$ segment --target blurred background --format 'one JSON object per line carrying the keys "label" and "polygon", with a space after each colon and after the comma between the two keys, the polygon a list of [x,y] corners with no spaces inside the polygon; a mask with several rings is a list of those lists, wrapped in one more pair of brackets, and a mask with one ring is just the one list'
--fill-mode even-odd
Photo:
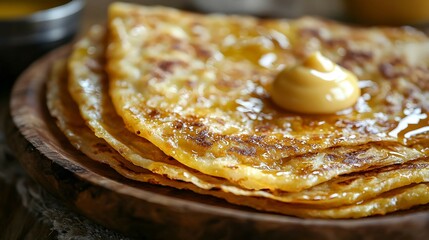
{"label": "blurred background", "polygon": [[[204,12],[216,12],[246,14],[250,14],[265,17],[280,17],[293,18],[305,15],[313,15],[338,19],[346,21],[364,24],[398,25],[407,24],[417,25],[429,22],[429,0],[179,0],[175,1],[161,0],[132,0],[126,2],[134,2],[151,5],[155,4],[162,5],[167,5],[182,8],[191,9]],[[101,8],[106,6],[100,6],[100,2],[109,3],[114,1],[108,0],[102,1],[90,0],[86,2],[88,6],[96,4]],[[101,13],[105,13],[105,9],[102,9]]]}
{"label": "blurred background", "polygon": [[[179,8],[208,13],[209,12],[213,12],[233,14],[250,14],[265,17],[298,17],[304,15],[316,15],[334,18],[338,18],[342,13],[342,0],[178,0],[174,1],[170,0],[129,0],[128,2],[133,2],[148,5],[165,5]],[[84,13],[85,19],[105,19],[106,10],[109,3],[114,2],[113,0],[106,0],[102,1],[92,0],[87,0],[87,6]],[[93,13],[93,8],[99,9],[101,10]]]}
{"label": "blurred background", "polygon": [[[33,61],[50,50],[64,44],[74,38],[75,34],[84,32],[93,23],[104,23],[106,19],[107,7],[114,0],[0,0],[0,78],[1,82],[10,84],[19,74],[26,67]],[[347,22],[369,25],[401,25],[408,24],[416,26],[425,26],[429,21],[429,0],[295,0],[127,0],[131,2],[147,5],[163,5],[205,13],[210,12],[244,14],[249,14],[264,17],[273,17],[294,18],[305,15],[321,16]]]}

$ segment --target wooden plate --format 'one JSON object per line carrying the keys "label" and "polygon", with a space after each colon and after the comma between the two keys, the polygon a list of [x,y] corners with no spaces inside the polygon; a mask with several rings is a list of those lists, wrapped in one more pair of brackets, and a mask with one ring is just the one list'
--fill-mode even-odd
{"label": "wooden plate", "polygon": [[16,128],[9,136],[9,140],[19,160],[30,176],[59,199],[90,219],[108,227],[132,236],[142,236],[152,239],[166,238],[179,239],[255,239],[259,238],[270,239],[285,238],[292,239],[429,239],[429,210],[422,209],[390,215],[360,219],[338,220],[303,219],[255,211],[248,208],[234,206],[221,200],[184,191],[132,181],[124,178],[105,165],[94,162],[72,147],[56,127],[45,106],[45,84],[51,66],[56,60],[67,57],[71,46],[65,46],[52,52],[30,66],[21,76],[14,86],[11,101],[11,115]]}

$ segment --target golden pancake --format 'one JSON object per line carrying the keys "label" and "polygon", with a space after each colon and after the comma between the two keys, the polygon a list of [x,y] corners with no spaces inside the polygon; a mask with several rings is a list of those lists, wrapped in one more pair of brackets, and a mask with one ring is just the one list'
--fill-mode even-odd
{"label": "golden pancake", "polygon": [[[407,29],[354,28],[332,22],[309,18],[304,18],[292,21],[278,20],[264,20],[248,17],[213,15],[201,15],[160,7],[154,8],[118,3],[111,6],[109,12],[109,43],[107,49],[107,65],[112,101],[117,112],[131,131],[148,140],[181,163],[205,174],[224,178],[247,189],[264,189],[290,191],[300,191],[333,178],[339,175],[406,161],[429,155],[420,142],[428,139],[428,81],[425,74],[428,70],[426,54],[420,54],[428,51],[428,38],[418,31]],[[359,78],[362,95],[354,106],[334,114],[320,115],[306,115],[285,111],[274,105],[270,98],[271,84],[276,75],[283,69],[295,65],[316,50],[353,72]],[[372,142],[390,142],[391,150],[387,151],[383,143],[367,144]],[[416,148],[406,146],[415,144]]]}
{"label": "golden pancake", "polygon": [[[412,206],[427,203],[428,199],[428,188],[426,184],[415,185],[393,190],[385,193],[380,196],[360,203],[355,205],[343,206],[339,208],[334,208],[320,209],[302,205],[286,204],[268,199],[238,196],[220,191],[212,191],[199,188],[194,185],[180,181],[173,181],[135,166],[128,169],[131,164],[122,164],[125,160],[103,140],[95,136],[85,124],[79,113],[78,108],[71,98],[67,91],[67,85],[66,72],[62,61],[54,67],[52,76],[48,82],[47,101],[50,112],[56,118],[58,126],[66,135],[73,145],[95,160],[108,164],[120,173],[128,178],[136,180],[164,185],[182,189],[189,189],[198,193],[211,195],[225,199],[233,203],[252,207],[261,210],[305,217],[330,218],[342,218],[361,217],[378,214],[384,214],[389,212],[408,208]],[[402,169],[424,169],[429,170],[427,161],[422,160],[396,166],[391,166],[388,171],[373,171],[362,176],[358,179],[363,179],[369,177],[378,177],[379,173],[391,171],[398,173]],[[345,181],[353,181],[353,176],[349,176]],[[338,186],[343,186],[348,183],[341,183],[337,182]],[[388,179],[395,180],[394,175]],[[403,174],[398,176],[407,177]]]}
{"label": "golden pancake", "polygon": [[67,80],[66,61],[63,60],[56,63],[53,67],[51,76],[47,84],[47,105],[50,113],[55,119],[57,125],[74,147],[92,159],[101,163],[107,164],[114,169],[127,178],[164,185],[165,178],[161,176],[153,174],[145,169],[132,165],[106,143],[103,139],[96,137],[92,131],[88,128],[79,113],[79,109],[69,94],[67,87]]}
{"label": "golden pancake", "polygon": [[[361,146],[349,149],[342,147],[328,149],[319,154],[311,154],[290,159],[290,169],[298,174],[302,169],[295,166],[305,164],[309,165],[315,161],[322,161],[324,155],[329,155],[330,162],[326,161],[324,165],[319,164],[319,171],[328,166],[331,172],[325,174],[331,178],[345,171],[352,172],[375,169],[358,175],[344,175],[299,193],[290,193],[282,191],[252,191],[241,188],[231,183],[226,180],[205,175],[186,166],[169,157],[148,141],[133,134],[126,129],[121,119],[116,113],[107,93],[107,80],[102,68],[103,63],[104,36],[101,27],[94,27],[90,33],[77,43],[69,60],[69,89],[79,106],[82,116],[96,135],[104,139],[115,149],[131,163],[172,179],[191,183],[203,189],[219,189],[225,192],[238,195],[263,197],[285,202],[319,205],[330,207],[349,204],[374,197],[383,192],[414,183],[427,181],[427,167],[410,167],[406,165],[400,165],[395,168],[379,168],[380,166],[404,162],[409,160],[403,156],[388,153],[402,151],[409,157],[416,158],[422,155],[417,151],[411,151],[400,145],[394,146],[373,144]],[[299,176],[305,176],[306,172],[302,171]]]}
{"label": "golden pancake", "polygon": [[241,199],[236,197],[228,198],[231,196],[222,196],[228,201],[233,203],[245,205],[261,210],[286,214],[307,218],[359,218],[377,215],[383,215],[387,213],[408,209],[414,206],[421,205],[429,203],[429,185],[426,183],[403,187],[384,193],[377,197],[357,204],[344,206],[330,209],[325,209],[309,208],[291,204],[282,204],[284,203],[269,200],[259,199],[249,197],[245,199]]}

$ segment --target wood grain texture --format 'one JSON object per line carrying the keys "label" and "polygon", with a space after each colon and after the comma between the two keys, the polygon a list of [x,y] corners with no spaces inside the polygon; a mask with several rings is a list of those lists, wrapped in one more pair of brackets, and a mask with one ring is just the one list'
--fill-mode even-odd
{"label": "wood grain texture", "polygon": [[425,208],[379,217],[345,220],[331,220],[303,219],[260,212],[247,208],[235,206],[218,199],[189,192],[132,181],[124,178],[105,165],[92,161],[71,146],[55,125],[54,121],[49,115],[45,105],[45,82],[48,77],[50,66],[58,59],[66,57],[71,47],[66,46],[47,55],[28,68],[14,85],[11,101],[11,114],[16,128],[8,130],[8,140],[17,157],[28,174],[38,182],[52,194],[78,212],[103,225],[131,236],[145,237],[153,239],[275,239],[429,239],[429,211]]}

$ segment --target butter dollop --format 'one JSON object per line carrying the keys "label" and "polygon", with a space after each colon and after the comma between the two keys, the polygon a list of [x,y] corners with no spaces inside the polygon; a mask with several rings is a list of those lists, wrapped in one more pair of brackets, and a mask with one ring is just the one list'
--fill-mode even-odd
{"label": "butter dollop", "polygon": [[311,55],[301,64],[294,67],[282,70],[276,77],[272,86],[271,96],[273,101],[279,106],[287,110],[301,113],[314,114],[330,114],[345,109],[354,105],[360,96],[360,90],[357,77],[351,72],[336,64],[324,56],[320,52],[316,52]]}

